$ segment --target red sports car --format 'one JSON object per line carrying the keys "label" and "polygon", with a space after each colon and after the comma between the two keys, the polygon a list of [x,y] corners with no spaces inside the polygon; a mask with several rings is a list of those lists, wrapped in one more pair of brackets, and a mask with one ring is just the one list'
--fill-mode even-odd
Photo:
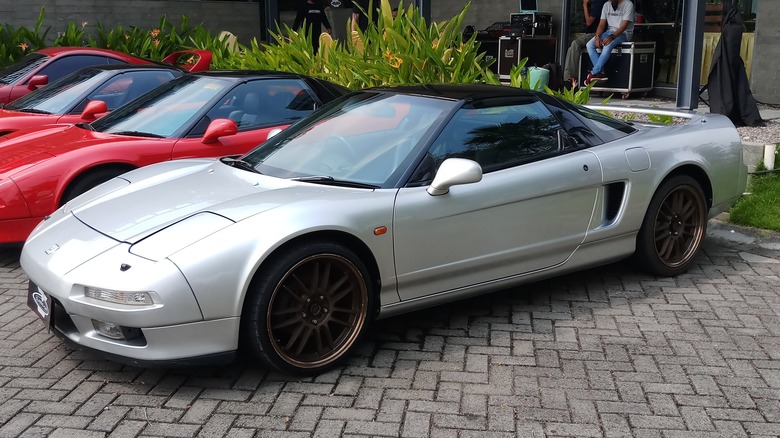
{"label": "red sports car", "polygon": [[173,66],[149,65],[99,65],[82,69],[65,77],[51,85],[34,91],[4,106],[0,111],[0,136],[22,129],[57,123],[67,123],[90,122],[153,89],[185,73],[185,71]]}
{"label": "red sports car", "polygon": [[[17,62],[4,68],[0,69],[0,104],[8,103],[30,92],[55,81],[82,68],[94,65],[113,64],[153,64],[157,62],[114,51],[103,49],[75,47],[53,47],[39,50],[29,54]],[[164,59],[163,63],[179,65],[189,71],[204,71],[209,69],[212,53],[206,50],[187,51],[175,52]]]}
{"label": "red sports car", "polygon": [[156,162],[189,157],[211,157],[243,154],[266,139],[273,130],[285,127],[325,103],[349,92],[346,88],[328,82],[290,73],[237,71],[233,72],[207,72],[186,74],[163,85],[94,122],[71,125],[52,125],[16,132],[0,137],[0,243],[22,242],[41,219],[69,200],[97,185],[129,170]]}

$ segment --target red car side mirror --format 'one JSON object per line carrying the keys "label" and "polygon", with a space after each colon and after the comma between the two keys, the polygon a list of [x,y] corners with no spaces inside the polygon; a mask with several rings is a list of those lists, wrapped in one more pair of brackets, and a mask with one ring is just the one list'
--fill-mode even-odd
{"label": "red car side mirror", "polygon": [[47,75],[34,75],[28,82],[28,88],[32,90],[42,86],[48,85],[49,79]]}
{"label": "red car side mirror", "polygon": [[81,114],[81,120],[92,121],[96,119],[99,114],[107,113],[108,111],[107,105],[104,101],[98,100],[91,100],[85,107]]}
{"label": "red car side mirror", "polygon": [[238,130],[236,123],[229,119],[215,119],[209,124],[203,137],[202,138],[201,143],[208,144],[217,142],[219,138],[237,134]]}

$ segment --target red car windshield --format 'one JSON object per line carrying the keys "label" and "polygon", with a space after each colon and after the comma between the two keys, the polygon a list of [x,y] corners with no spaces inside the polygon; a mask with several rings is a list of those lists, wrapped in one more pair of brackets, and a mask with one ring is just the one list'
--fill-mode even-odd
{"label": "red car windshield", "polygon": [[5,106],[6,109],[16,111],[55,114],[62,114],[68,111],[75,104],[75,100],[98,84],[102,83],[110,73],[95,69],[86,69],[70,75],[51,85],[34,91]]}
{"label": "red car windshield", "polygon": [[12,85],[44,63],[49,59],[49,56],[38,53],[32,53],[27,55],[17,62],[0,70],[0,84],[5,85]]}
{"label": "red car windshield", "polygon": [[198,114],[207,104],[233,86],[233,81],[214,77],[182,76],[128,104],[91,124],[93,130],[110,134],[168,138],[182,136],[189,128]]}

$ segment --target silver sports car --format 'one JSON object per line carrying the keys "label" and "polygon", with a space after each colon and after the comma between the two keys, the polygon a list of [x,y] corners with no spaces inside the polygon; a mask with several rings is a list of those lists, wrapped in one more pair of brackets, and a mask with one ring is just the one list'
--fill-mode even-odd
{"label": "silver sports car", "polygon": [[732,123],[721,115],[693,115],[687,124],[662,126],[626,123],[543,94],[504,87],[476,86],[424,86],[365,90],[343,97],[275,136],[245,156],[172,161],[135,170],[107,182],[69,202],[37,226],[23,249],[20,263],[30,279],[28,304],[54,332],[71,344],[125,363],[148,366],[228,360],[241,350],[272,368],[293,373],[318,373],[345,358],[372,320],[632,256],[652,275],[671,276],[686,270],[702,244],[708,217],[727,209],[743,192],[747,180],[740,139]]}

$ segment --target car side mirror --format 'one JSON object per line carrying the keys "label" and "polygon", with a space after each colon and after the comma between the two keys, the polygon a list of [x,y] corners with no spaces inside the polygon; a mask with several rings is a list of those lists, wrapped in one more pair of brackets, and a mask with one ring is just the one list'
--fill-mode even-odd
{"label": "car side mirror", "polygon": [[98,114],[103,114],[108,112],[107,104],[103,101],[99,100],[91,100],[85,107],[81,114],[81,119],[87,121],[92,121],[98,118]]}
{"label": "car side mirror", "polygon": [[28,88],[32,90],[43,86],[47,85],[49,81],[49,79],[47,75],[35,75],[29,80],[28,84]]}
{"label": "car side mirror", "polygon": [[479,182],[482,178],[482,170],[480,165],[476,161],[460,158],[448,158],[440,166],[431,184],[426,191],[431,195],[436,196],[448,193],[451,186]]}
{"label": "car side mirror", "polygon": [[217,142],[219,138],[237,134],[238,128],[235,122],[229,119],[214,119],[209,125],[206,130],[206,131],[201,140],[201,143],[208,144]]}

